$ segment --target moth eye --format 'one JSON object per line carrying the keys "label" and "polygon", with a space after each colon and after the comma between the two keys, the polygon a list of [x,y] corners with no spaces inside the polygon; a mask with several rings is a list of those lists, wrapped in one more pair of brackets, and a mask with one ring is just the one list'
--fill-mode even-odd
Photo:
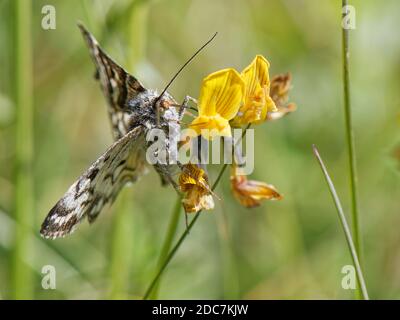
{"label": "moth eye", "polygon": [[159,101],[155,104],[155,108],[165,109],[169,108],[169,107],[168,103],[165,100],[161,100]]}
{"label": "moth eye", "polygon": [[170,101],[166,100],[162,100],[160,103],[160,106],[165,109],[168,109],[171,105]]}

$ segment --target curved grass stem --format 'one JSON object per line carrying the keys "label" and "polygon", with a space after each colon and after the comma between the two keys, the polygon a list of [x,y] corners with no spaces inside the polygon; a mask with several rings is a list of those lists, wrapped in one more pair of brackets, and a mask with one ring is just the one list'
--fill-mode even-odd
{"label": "curved grass stem", "polygon": [[349,250],[356,270],[358,283],[364,300],[369,300],[369,298],[367,290],[360,263],[358,254],[352,237],[351,232],[341,205],[340,200],[338,196],[333,183],[330,177],[317,148],[313,145],[313,152],[316,157],[323,172],[326,181],[335,204],[342,227],[345,234],[346,239]]}

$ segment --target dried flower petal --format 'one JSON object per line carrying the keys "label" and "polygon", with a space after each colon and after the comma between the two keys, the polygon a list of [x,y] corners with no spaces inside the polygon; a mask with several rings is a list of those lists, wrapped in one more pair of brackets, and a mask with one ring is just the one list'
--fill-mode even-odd
{"label": "dried flower petal", "polygon": [[271,98],[273,99],[277,107],[282,106],[287,102],[288,98],[288,93],[291,87],[291,80],[292,78],[290,73],[284,73],[286,74],[282,74],[274,76],[271,82],[270,91]]}
{"label": "dried flower petal", "polygon": [[295,111],[297,108],[295,104],[291,103],[287,104],[289,91],[291,88],[291,76],[292,75],[289,73],[278,75],[271,80],[270,95],[278,109],[274,112],[269,112],[267,115],[267,120],[277,120],[290,113]]}
{"label": "dried flower petal", "polygon": [[288,114],[293,112],[297,110],[297,106],[293,103],[290,103],[286,106],[278,107],[277,111],[275,112],[271,112],[267,114],[267,120],[277,120],[287,115]]}
{"label": "dried flower petal", "polygon": [[179,177],[179,183],[181,190],[185,195],[182,201],[185,211],[189,213],[197,212],[201,210],[209,210],[214,208],[214,202],[212,196],[212,192],[209,186],[208,178],[204,170],[197,166],[190,163],[185,165],[184,169]]}
{"label": "dried flower petal", "polygon": [[231,187],[234,195],[237,200],[244,206],[250,208],[254,207],[259,206],[262,200],[281,200],[283,196],[279,194],[275,187],[269,184],[263,182],[252,180],[248,180],[246,176],[240,173],[240,169],[233,165],[231,176]]}

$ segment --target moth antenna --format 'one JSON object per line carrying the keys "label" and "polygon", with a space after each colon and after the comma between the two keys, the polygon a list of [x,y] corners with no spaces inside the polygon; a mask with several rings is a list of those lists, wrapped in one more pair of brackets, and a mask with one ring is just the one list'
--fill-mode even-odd
{"label": "moth antenna", "polygon": [[[154,103],[155,106],[157,103],[167,90],[180,73],[196,56],[211,42],[212,42],[218,33],[219,32],[215,32],[215,34],[205,43],[185,62],[172,78],[165,87],[164,89],[161,93],[156,99]],[[160,122],[160,116],[159,109],[157,106],[157,126],[159,126]]]}

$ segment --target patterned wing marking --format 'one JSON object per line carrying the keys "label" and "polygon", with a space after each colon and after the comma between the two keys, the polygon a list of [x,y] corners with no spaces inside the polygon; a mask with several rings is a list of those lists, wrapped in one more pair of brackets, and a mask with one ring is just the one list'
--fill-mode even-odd
{"label": "patterned wing marking", "polygon": [[128,132],[127,118],[128,114],[126,113],[128,105],[128,101],[134,98],[140,93],[146,91],[146,90],[138,80],[127,72],[107,55],[99,45],[97,41],[91,33],[82,25],[78,24],[84,38],[89,48],[92,59],[94,61],[96,68],[96,78],[101,82],[101,87],[109,106],[108,110],[113,132],[114,138],[118,139]]}
{"label": "patterned wing marking", "polygon": [[62,237],[74,231],[80,221],[86,217],[91,224],[95,220],[105,205],[113,202],[121,189],[127,182],[135,182],[146,170],[145,165],[144,136],[142,127],[137,127],[115,142],[98,160],[94,162],[84,174],[76,181],[50,211],[43,223],[40,232],[43,237],[48,238],[53,238]]}

